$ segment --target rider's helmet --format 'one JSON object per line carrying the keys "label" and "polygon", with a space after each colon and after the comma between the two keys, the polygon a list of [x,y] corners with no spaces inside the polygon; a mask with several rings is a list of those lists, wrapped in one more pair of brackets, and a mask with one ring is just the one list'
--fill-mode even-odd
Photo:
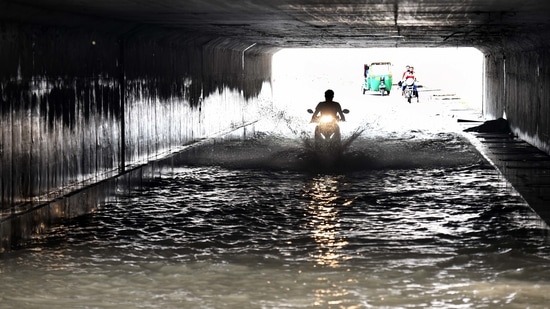
{"label": "rider's helmet", "polygon": [[330,89],[328,90],[326,90],[325,93],[325,97],[326,99],[330,99],[334,98],[334,91]]}

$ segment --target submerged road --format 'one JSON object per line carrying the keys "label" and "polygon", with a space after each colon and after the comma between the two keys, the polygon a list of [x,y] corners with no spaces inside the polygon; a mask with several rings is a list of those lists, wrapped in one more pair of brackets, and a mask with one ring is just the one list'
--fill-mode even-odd
{"label": "submerged road", "polygon": [[550,252],[548,228],[494,167],[488,163],[462,134],[454,114],[459,112],[457,102],[430,101],[410,106],[397,97],[360,96],[357,101],[347,100],[346,106],[352,110],[348,122],[342,124],[345,139],[358,129],[365,130],[351,144],[337,170],[328,171],[318,168],[315,161],[303,156],[312,127],[307,120],[308,114],[273,113],[274,117],[258,123],[256,136],[246,141],[225,139],[191,148],[161,168],[161,173],[128,190],[120,190],[94,213],[55,227],[18,250],[4,254],[0,260],[0,300],[5,308],[239,308],[416,308],[545,307],[550,300],[546,292],[550,287]]}
{"label": "submerged road", "polygon": [[[550,156],[535,147],[520,139],[505,132],[464,132],[463,134],[490,163],[504,176],[509,183],[541,217],[546,223],[550,223]],[[407,111],[393,116],[382,116],[386,121],[383,125],[404,127],[408,125],[411,131],[421,130],[424,125],[434,125],[434,122],[439,122],[441,127],[459,132],[466,129],[482,125],[487,120],[482,118],[480,105],[465,101],[461,98],[445,91],[420,88],[421,103],[407,104],[396,88],[389,97],[382,97],[377,94],[368,94],[362,97],[354,95],[350,97],[352,109],[359,110],[363,116],[377,110],[377,115],[393,110],[398,111],[400,106]]]}

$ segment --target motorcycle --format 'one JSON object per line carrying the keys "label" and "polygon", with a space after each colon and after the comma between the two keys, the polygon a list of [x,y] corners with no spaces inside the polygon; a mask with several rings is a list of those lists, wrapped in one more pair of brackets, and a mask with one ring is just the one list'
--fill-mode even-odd
{"label": "motorcycle", "polygon": [[[341,147],[341,139],[340,128],[338,124],[340,119],[331,115],[323,115],[312,120],[312,122],[317,123],[315,128],[314,139],[316,148],[324,148],[324,150],[339,150]],[[341,111],[345,114],[349,113],[349,109],[344,109]],[[308,109],[307,112],[313,115],[314,111],[311,109]]]}
{"label": "motorcycle", "polygon": [[409,78],[404,81],[405,86],[405,96],[407,99],[408,103],[411,103],[412,98],[418,97],[417,96],[416,91],[414,88],[415,80],[412,78]]}

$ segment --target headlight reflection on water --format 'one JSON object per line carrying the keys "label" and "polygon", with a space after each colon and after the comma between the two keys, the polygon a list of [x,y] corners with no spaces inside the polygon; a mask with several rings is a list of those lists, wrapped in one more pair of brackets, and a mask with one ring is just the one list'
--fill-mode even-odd
{"label": "headlight reflection on water", "polygon": [[340,178],[331,176],[320,176],[313,179],[304,189],[306,193],[312,200],[307,207],[307,211],[308,219],[307,228],[311,230],[312,237],[318,246],[317,253],[315,257],[317,264],[332,267],[338,267],[342,261],[350,259],[346,254],[343,249],[348,243],[341,229],[341,225],[339,222],[339,208],[347,205],[340,194]]}

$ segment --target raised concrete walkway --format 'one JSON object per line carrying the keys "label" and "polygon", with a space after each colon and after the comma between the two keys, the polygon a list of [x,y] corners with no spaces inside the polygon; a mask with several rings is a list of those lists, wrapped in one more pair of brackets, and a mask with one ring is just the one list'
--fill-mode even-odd
{"label": "raised concrete walkway", "polygon": [[[550,156],[544,152],[522,140],[510,134],[503,132],[462,132],[486,159],[498,170],[510,184],[524,199],[546,224],[550,224]],[[463,104],[450,101],[442,104],[447,105],[448,112],[455,117],[450,118],[463,130],[483,124],[485,120],[481,119],[480,112],[474,110]]]}

